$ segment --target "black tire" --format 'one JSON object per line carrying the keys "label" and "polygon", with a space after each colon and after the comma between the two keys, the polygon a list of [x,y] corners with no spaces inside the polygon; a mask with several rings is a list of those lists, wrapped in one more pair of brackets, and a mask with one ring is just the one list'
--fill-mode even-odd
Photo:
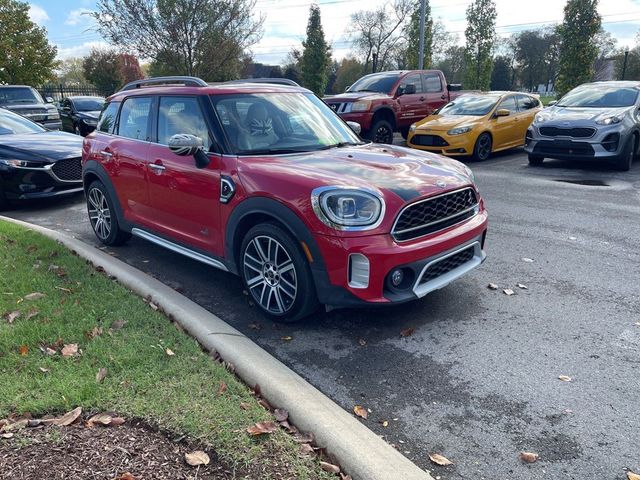
{"label": "black tire", "polygon": [[544,160],[544,157],[543,157],[530,154],[528,156],[528,161],[530,165],[535,166],[541,166]]}
{"label": "black tire", "polygon": [[295,240],[279,226],[269,223],[263,223],[255,226],[248,231],[243,240],[238,261],[238,267],[244,286],[255,304],[265,316],[275,321],[289,323],[299,321],[313,312],[318,305],[314,282],[306,258]]}
{"label": "black tire", "polygon": [[368,137],[373,143],[389,144],[393,144],[393,138],[394,132],[393,127],[389,121],[382,119],[377,119],[373,124],[369,132]]}
{"label": "black tire", "polygon": [[631,167],[633,161],[636,154],[637,146],[637,140],[635,135],[631,135],[625,144],[622,152],[616,159],[614,164],[616,169],[619,171],[628,171]]}
{"label": "black tire", "polygon": [[409,132],[409,128],[407,127],[400,129],[400,133],[403,139],[406,140],[407,140]]}
{"label": "black tire", "polygon": [[86,199],[88,212],[91,226],[96,236],[104,245],[115,246],[123,244],[131,238],[131,233],[123,230],[119,225],[117,217],[115,213],[114,203],[103,183],[98,180],[94,180],[90,185],[87,191]]}
{"label": "black tire", "polygon": [[492,151],[492,137],[488,132],[484,132],[479,135],[474,146],[473,154],[473,158],[479,161],[483,161],[487,160],[490,156]]}
{"label": "black tire", "polygon": [[2,190],[0,190],[0,211],[3,211],[9,208],[10,205],[8,200],[6,198]]}

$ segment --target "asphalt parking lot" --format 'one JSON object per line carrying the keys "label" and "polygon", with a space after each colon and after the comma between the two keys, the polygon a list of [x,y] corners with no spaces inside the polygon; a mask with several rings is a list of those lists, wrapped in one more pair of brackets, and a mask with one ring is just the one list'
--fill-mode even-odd
{"label": "asphalt parking lot", "polygon": [[[491,215],[485,264],[455,283],[416,302],[383,310],[336,310],[316,315],[297,325],[282,325],[265,321],[243,293],[239,279],[135,238],[126,246],[109,250],[112,254],[166,282],[237,328],[292,368],[347,410],[361,404],[372,411],[365,423],[419,465],[441,479],[623,479],[627,468],[640,473],[640,250],[640,161],[627,173],[614,172],[604,165],[548,161],[541,167],[530,167],[522,150],[497,156],[483,163],[470,163]],[[25,205],[7,214],[14,217],[66,232],[97,246],[89,225],[82,195],[59,201]],[[455,464],[442,468],[429,463],[429,453],[441,453]],[[540,454],[538,462],[528,465],[518,460],[521,450]],[[401,337],[400,331],[413,328],[413,334]],[[498,291],[487,288],[489,282],[499,285]],[[502,293],[509,287],[514,295]]]}

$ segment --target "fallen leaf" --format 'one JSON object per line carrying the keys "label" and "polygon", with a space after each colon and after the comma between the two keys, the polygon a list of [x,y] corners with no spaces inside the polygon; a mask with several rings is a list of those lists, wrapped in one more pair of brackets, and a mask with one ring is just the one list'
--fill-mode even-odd
{"label": "fallen leaf", "polygon": [[91,427],[97,424],[101,425],[106,426],[110,425],[112,421],[112,417],[107,414],[102,413],[92,416],[86,423],[87,427]]}
{"label": "fallen leaf", "polygon": [[640,475],[636,474],[636,473],[629,471],[628,473],[627,471],[627,476],[628,480],[640,480]]}
{"label": "fallen leaf", "polygon": [[389,422],[386,420],[385,420],[381,422],[382,426],[384,427],[388,427]]}
{"label": "fallen leaf", "polygon": [[225,382],[220,382],[219,389],[219,394],[221,395],[227,390],[227,386]]}
{"label": "fallen leaf", "polygon": [[167,355],[170,356],[174,356],[175,354],[171,349],[167,348],[166,347],[166,351],[165,349]]}
{"label": "fallen leaf", "polygon": [[94,326],[91,331],[89,331],[85,332],[85,336],[89,339],[92,339],[97,337],[103,334],[103,328],[98,326]]}
{"label": "fallen leaf", "polygon": [[57,351],[49,347],[47,347],[44,349],[44,353],[47,355],[52,356],[57,354]]}
{"label": "fallen leaf", "polygon": [[497,284],[493,283],[490,283],[486,286],[491,290],[497,290],[499,288]]}
{"label": "fallen leaf", "polygon": [[336,474],[340,473],[340,467],[336,465],[322,461],[320,461],[320,465],[323,470],[332,473]]}
{"label": "fallen leaf", "polygon": [[280,338],[282,339],[280,340],[287,341],[291,341],[293,338],[290,336],[284,336]]}
{"label": "fallen leaf", "polygon": [[156,303],[150,302],[149,303],[150,308],[154,310],[155,311],[156,311],[160,308],[155,304]]}
{"label": "fallen leaf", "polygon": [[406,337],[410,336],[414,333],[415,329],[416,328],[410,327],[401,331],[400,334],[401,337]]}
{"label": "fallen leaf", "polygon": [[284,409],[280,409],[276,408],[274,411],[274,416],[276,420],[276,421],[281,422],[287,421],[289,415],[288,411]]}
{"label": "fallen leaf", "polygon": [[293,438],[295,442],[300,443],[310,443],[314,442],[314,437],[313,433],[309,432],[305,432],[307,433],[299,433],[295,434]]}
{"label": "fallen leaf", "polygon": [[343,480],[353,480],[351,476],[346,474],[340,473],[340,479]]}
{"label": "fallen leaf", "polygon": [[250,405],[249,404],[245,402],[241,402],[240,404],[240,408],[244,410],[248,410],[250,407]]}
{"label": "fallen leaf", "polygon": [[70,289],[63,287],[56,286],[55,288],[58,290],[65,292],[63,293],[69,293],[67,294],[73,293],[71,289]]}
{"label": "fallen leaf", "polygon": [[9,324],[12,324],[14,320],[20,317],[21,313],[20,311],[12,311],[14,312],[5,313],[3,316],[3,318],[5,318]]}
{"label": "fallen leaf", "polygon": [[82,411],[81,407],[78,407],[67,413],[61,417],[54,420],[53,423],[59,426],[67,426],[71,424],[76,421],[79,417],[81,415]]}
{"label": "fallen leaf", "polygon": [[99,369],[96,375],[96,382],[98,383],[102,383],[108,372],[107,368],[106,368],[103,367]]}
{"label": "fallen leaf", "polygon": [[4,433],[0,434],[0,438],[7,439],[13,438],[14,434],[10,432],[6,432],[8,433]]}
{"label": "fallen leaf", "polygon": [[35,292],[30,294],[29,294],[24,297],[25,300],[32,301],[40,299],[44,297],[45,295],[39,292]]}
{"label": "fallen leaf", "polygon": [[25,318],[25,321],[27,321],[36,316],[39,314],[39,310],[35,309],[36,308],[31,308],[27,314]]}
{"label": "fallen leaf", "polygon": [[21,345],[19,348],[19,352],[21,356],[26,356],[28,353],[29,349],[27,345]]}
{"label": "fallen leaf", "polygon": [[358,342],[360,346],[365,346],[367,344],[366,340],[362,339],[361,340],[360,338]]}
{"label": "fallen leaf", "polygon": [[129,472],[125,472],[115,479],[116,480],[137,480],[135,476],[134,476]]}
{"label": "fallen leaf", "polygon": [[78,352],[78,344],[65,344],[61,350],[61,354],[63,357],[67,357],[76,355]]}
{"label": "fallen leaf", "polygon": [[28,426],[29,420],[27,419],[22,419],[4,426],[3,429],[6,432],[10,431],[14,431],[22,429]]}
{"label": "fallen leaf", "polygon": [[511,289],[504,289],[503,292],[508,296],[514,295],[516,293]]}
{"label": "fallen leaf", "polygon": [[564,375],[560,375],[558,378],[562,381],[568,382],[572,381],[572,378],[568,376]]}
{"label": "fallen leaf", "polygon": [[522,462],[529,463],[533,463],[537,461],[539,457],[540,456],[536,453],[530,452],[521,452],[520,454],[520,458]]}
{"label": "fallen leaf", "polygon": [[307,443],[303,443],[302,445],[301,443],[299,449],[302,454],[313,454],[314,452],[314,450],[312,446]]}
{"label": "fallen leaf", "polygon": [[434,463],[438,465],[444,466],[454,464],[450,460],[439,454],[435,453],[429,455],[429,459]]}
{"label": "fallen leaf", "polygon": [[112,331],[116,331],[122,328],[123,328],[126,323],[126,320],[122,319],[117,319],[119,320],[114,321],[111,326],[110,329]]}
{"label": "fallen leaf", "polygon": [[357,405],[353,407],[353,411],[355,415],[364,419],[368,419],[368,411],[363,407],[359,405]]}
{"label": "fallen leaf", "polygon": [[526,285],[519,283],[517,285],[518,288],[523,289],[528,289],[528,287]]}
{"label": "fallen leaf", "polygon": [[51,370],[43,367],[39,367],[39,370],[44,373],[47,373]]}
{"label": "fallen leaf", "polygon": [[257,436],[258,435],[274,433],[278,429],[278,425],[272,421],[265,421],[259,422],[252,426],[247,428],[247,433],[253,436]]}
{"label": "fallen leaf", "polygon": [[122,417],[113,417],[111,420],[110,426],[119,426],[125,423],[125,419]]}
{"label": "fallen leaf", "polygon": [[271,406],[268,402],[268,401],[262,398],[261,397],[258,401],[258,404],[264,408],[265,410],[270,411],[272,410]]}
{"label": "fallen leaf", "polygon": [[527,263],[533,263],[534,261],[533,259],[524,257],[523,256],[522,261],[523,261]]}
{"label": "fallen leaf", "polygon": [[185,459],[188,464],[192,466],[207,465],[210,463],[210,458],[205,452],[201,451],[193,451],[195,452],[185,454]]}

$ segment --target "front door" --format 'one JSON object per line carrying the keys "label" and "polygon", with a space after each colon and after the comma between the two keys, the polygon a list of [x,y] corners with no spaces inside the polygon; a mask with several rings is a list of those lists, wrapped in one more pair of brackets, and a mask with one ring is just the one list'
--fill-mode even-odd
{"label": "front door", "polygon": [[519,122],[518,111],[515,98],[512,94],[502,100],[497,107],[495,111],[502,110],[509,110],[509,116],[494,117],[491,121],[496,123],[492,128],[493,134],[493,150],[505,149],[516,144],[519,136],[517,126]]}
{"label": "front door", "polygon": [[176,134],[191,134],[199,137],[203,140],[206,151],[212,145],[212,138],[206,123],[197,97],[185,96],[167,96],[159,98],[157,121],[157,142],[150,145],[148,156],[149,195],[153,211],[153,227],[159,233],[184,244],[219,256],[223,256],[220,232],[220,158],[214,154],[208,154],[211,161],[207,168],[197,169],[194,156],[180,156],[173,153],[167,146],[171,137]]}
{"label": "front door", "polygon": [[398,89],[403,88],[407,85],[415,85],[415,93],[411,94],[405,94],[398,97],[398,101],[401,107],[401,110],[398,116],[398,128],[407,127],[427,116],[427,99],[424,93],[422,83],[421,77],[419,73],[415,73],[406,76],[402,81]]}

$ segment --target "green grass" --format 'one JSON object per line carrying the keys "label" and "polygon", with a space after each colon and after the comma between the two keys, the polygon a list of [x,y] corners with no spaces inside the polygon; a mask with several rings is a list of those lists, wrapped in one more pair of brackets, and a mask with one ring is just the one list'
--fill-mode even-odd
{"label": "green grass", "polygon": [[549,102],[553,101],[557,99],[555,95],[549,96],[545,96],[541,95],[540,97],[540,101],[542,102],[544,106],[547,106]]}
{"label": "green grass", "polygon": [[[265,438],[249,438],[245,428],[259,421],[272,419],[271,414],[259,406],[247,387],[225,368],[202,351],[197,342],[182,332],[162,314],[151,309],[143,300],[92,268],[83,260],[49,239],[15,225],[0,221],[0,316],[18,310],[22,314],[10,324],[4,317],[0,321],[0,419],[12,414],[29,413],[35,417],[47,414],[58,414],[80,406],[86,411],[115,411],[129,418],[140,418],[157,427],[211,446],[229,466],[272,465],[281,471],[286,464],[289,475],[298,478],[330,478],[319,467],[317,460],[299,456],[297,444],[282,430]],[[65,344],[77,343],[83,354],[74,357],[48,356],[39,347],[54,344],[59,338]],[[101,384],[95,380],[99,368],[107,368],[108,374]],[[28,301],[24,296],[34,292],[44,293],[44,298]],[[109,329],[116,320],[126,320],[122,328],[109,333]],[[96,326],[104,332],[92,339],[88,333]],[[221,381],[227,385],[226,392],[219,394]],[[30,311],[39,313],[32,318],[25,319]],[[250,404],[247,410],[240,408],[241,403]],[[167,347],[176,355],[166,355]]]}

